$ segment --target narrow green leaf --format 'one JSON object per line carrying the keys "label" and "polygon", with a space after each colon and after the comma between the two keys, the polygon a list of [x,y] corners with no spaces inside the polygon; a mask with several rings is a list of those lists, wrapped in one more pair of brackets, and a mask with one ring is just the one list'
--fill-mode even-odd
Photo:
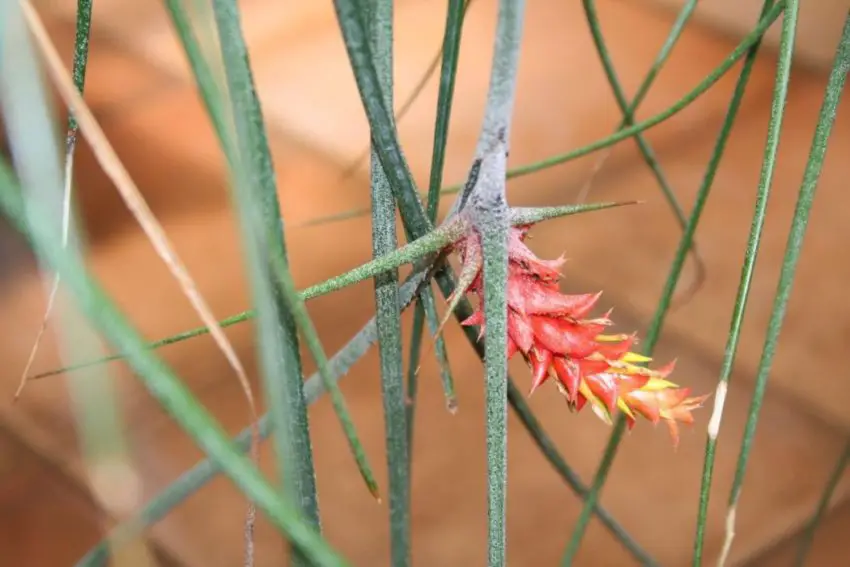
{"label": "narrow green leaf", "polygon": [[442,49],[442,62],[436,112],[435,127],[426,211],[431,223],[435,225],[439,201],[440,189],[442,182],[449,128],[455,85],[464,17],[471,0],[449,0]]}
{"label": "narrow green leaf", "polygon": [[[386,104],[370,47],[358,0],[334,0],[336,14],[364,108],[370,125],[373,148],[377,154],[402,213],[402,219],[406,229],[416,237],[422,237],[431,229],[401,149],[390,109]],[[416,211],[417,215],[411,215],[409,211]]]}
{"label": "narrow green leaf", "polygon": [[406,391],[406,430],[408,449],[408,467],[410,470],[413,451],[413,442],[416,402],[418,394],[418,376],[422,350],[422,346],[424,334],[425,314],[424,306],[421,301],[416,301],[412,329],[408,365],[406,376],[407,380]]}
{"label": "narrow green leaf", "polygon": [[[294,319],[290,307],[274,285],[268,261],[275,259],[286,269],[287,257],[277,193],[276,180],[263,124],[262,114],[256,94],[246,45],[242,35],[239,9],[232,0],[214,0],[212,4],[219,39],[235,129],[235,143],[222,142],[230,167],[247,265],[249,269],[253,301],[258,316],[259,354],[270,414],[272,419],[280,485],[289,499],[296,503],[301,514],[316,530],[320,529],[319,513],[309,425],[302,387],[300,352]],[[294,547],[293,565],[308,565],[307,557]]]}
{"label": "narrow green leaf", "polygon": [[[216,78],[199,42],[194,33],[191,18],[183,4],[184,0],[164,0],[169,17],[186,56],[197,88],[218,138],[223,148],[233,143],[232,120],[228,119],[229,113],[225,101],[224,89]],[[229,160],[236,150],[224,149],[225,157]]]}
{"label": "narrow green leaf", "polygon": [[[75,27],[75,37],[72,68],[72,77],[74,84],[79,92],[83,94],[84,90],[88,60],[93,0],[77,0],[77,11]],[[65,171],[66,183],[70,183],[71,174],[73,170],[73,158],[76,146],[78,125],[72,112],[68,118],[68,124],[66,136],[65,163]]]}
{"label": "narrow green leaf", "polygon": [[[761,42],[757,42],[751,49],[745,60],[706,171],[696,197],[693,210],[683,239],[692,237],[712,187],[715,176],[738,113]],[[699,502],[693,561],[694,567],[702,566],[702,556],[712,477],[716,453],[716,436],[707,435]],[[732,367],[731,360],[723,364],[718,387],[724,391],[727,387]],[[680,272],[684,263],[684,256],[681,243],[671,267],[671,274]],[[762,9],[762,15],[773,5],[773,0],[765,0]],[[662,298],[672,296],[673,290],[667,286],[662,294]],[[723,398],[726,394],[720,394]]]}
{"label": "narrow green leaf", "polygon": [[434,296],[430,287],[420,295],[420,302],[424,309],[425,316],[429,331],[432,335],[434,352],[439,367],[446,408],[451,413],[456,412],[458,407],[453,378],[448,358],[448,352],[443,334],[438,334],[439,320]]}
{"label": "narrow green leaf", "polygon": [[[437,104],[431,168],[426,210],[428,219],[432,225],[436,224],[439,201],[439,192],[442,181],[448,133],[454,90],[462,28],[465,13],[472,0],[449,0],[443,42],[441,51],[442,61]],[[438,334],[439,320],[432,288],[428,286],[421,295],[414,318],[412,335],[410,368],[408,372],[408,441],[412,443],[417,387],[417,376],[423,331],[426,320],[434,341],[435,356],[439,365],[447,408],[452,412],[456,411],[457,404],[445,340],[442,333]]]}
{"label": "narrow green leaf", "polygon": [[[405,401],[397,270],[392,269],[374,277],[377,324],[389,487],[390,564],[396,567],[410,566],[410,465],[407,428],[407,407]],[[371,157],[372,246],[374,259],[393,252],[397,245],[395,206],[393,194],[373,143]],[[393,0],[378,0],[370,4],[368,11],[369,32],[375,68],[378,74],[386,108],[393,108]]]}
{"label": "narrow green leaf", "polygon": [[[728,503],[728,514],[732,515],[736,510],[742,490],[750,453],[771,368],[794,280],[800,253],[838,105],[850,67],[850,15],[846,21],[826,90],[790,229],[761,357],[756,374],[755,384]],[[799,0],[788,0],[781,33],[776,80],[776,88],[761,179],[759,204],[766,201],[773,175],[793,58],[794,42],[799,10]],[[758,206],[753,225],[760,230],[753,231],[747,257],[755,260],[764,213]],[[741,303],[745,305],[751,272],[745,272],[742,281]],[[729,552],[733,540],[731,530],[725,537],[722,558]]]}
{"label": "narrow green leaf", "polygon": [[284,295],[288,309],[292,312],[309,350],[317,365],[319,376],[325,389],[330,395],[334,410],[337,415],[361,475],[370,493],[380,501],[379,489],[370,464],[368,462],[364,448],[357,434],[356,429],[343,395],[329,366],[328,360],[317,331],[306,309],[304,302],[299,297],[293,280],[287,266],[276,258],[272,257],[274,273],[276,280]]}
{"label": "narrow green leaf", "polygon": [[[398,109],[395,113],[394,120],[397,125],[401,122],[418,99],[433,76],[441,62],[445,60],[444,45],[432,58],[419,80],[413,87]],[[348,165],[343,171],[341,177],[344,181],[354,175],[363,162],[371,156],[371,145]],[[465,0],[463,4],[463,12],[464,14],[471,4],[473,0]],[[450,0],[450,5],[448,18],[453,18],[454,9],[451,7],[456,0]]]}

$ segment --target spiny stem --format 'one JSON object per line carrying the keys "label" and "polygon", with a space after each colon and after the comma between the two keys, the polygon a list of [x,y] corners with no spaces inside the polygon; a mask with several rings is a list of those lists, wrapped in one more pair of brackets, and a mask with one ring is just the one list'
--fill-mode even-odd
{"label": "spiny stem", "polygon": [[492,69],[484,120],[470,177],[462,194],[458,197],[452,210],[467,217],[480,236],[483,256],[484,313],[487,323],[485,331],[486,410],[488,484],[488,566],[501,567],[506,561],[507,427],[507,306],[506,289],[508,274],[508,232],[510,217],[505,194],[508,144],[516,87],[517,71],[525,8],[523,0],[500,0]]}

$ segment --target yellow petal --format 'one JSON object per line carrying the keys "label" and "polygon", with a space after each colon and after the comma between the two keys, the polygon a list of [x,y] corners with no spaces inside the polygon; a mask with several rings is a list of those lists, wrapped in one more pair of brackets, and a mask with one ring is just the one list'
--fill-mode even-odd
{"label": "yellow petal", "polygon": [[594,403],[591,407],[592,411],[604,422],[608,425],[613,425],[613,422],[607,410],[604,406],[599,406]]}
{"label": "yellow petal", "polygon": [[647,382],[640,390],[650,392],[654,392],[669,389],[676,388],[680,387],[678,385],[665,379],[655,377],[651,377]]}
{"label": "yellow petal", "polygon": [[620,359],[624,362],[631,363],[641,363],[650,362],[653,358],[636,353],[628,352]]}
{"label": "yellow petal", "polygon": [[626,403],[623,399],[618,397],[617,401],[617,405],[621,412],[622,412],[630,418],[635,419],[635,417],[630,407]]}
{"label": "yellow petal", "polygon": [[594,394],[592,392],[584,381],[581,381],[579,385],[579,392],[586,397],[591,406],[591,408],[598,417],[610,425],[612,424],[611,416],[606,405]]}
{"label": "yellow petal", "polygon": [[601,342],[620,342],[627,339],[631,337],[631,335],[623,334],[614,335],[610,335],[600,334],[595,337],[595,340]]}

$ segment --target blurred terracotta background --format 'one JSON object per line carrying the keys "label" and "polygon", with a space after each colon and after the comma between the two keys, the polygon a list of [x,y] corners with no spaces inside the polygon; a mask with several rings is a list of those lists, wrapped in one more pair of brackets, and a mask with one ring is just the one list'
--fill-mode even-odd
{"label": "blurred terracotta background", "polygon": [[[850,171],[850,113],[846,102],[839,111],[739,508],[732,565],[791,566],[798,534],[813,508],[850,431],[850,385],[843,360],[850,334],[850,305],[841,291],[850,277],[846,189]],[[96,0],[86,98],[219,317],[246,309],[248,299],[221,155],[160,2]],[[368,130],[329,1],[244,0],[244,24],[275,157],[292,265],[299,286],[305,287],[358,264],[370,256],[369,218],[301,229],[300,222],[368,205],[368,169],[344,181],[343,172],[368,144]],[[9,403],[44,310],[44,286],[19,239],[6,229],[0,238],[0,368],[0,551],[6,565],[68,566],[100,538],[104,520],[87,490],[62,377],[32,383],[14,408]],[[618,145],[593,183],[590,200],[643,199],[645,205],[547,223],[535,230],[532,246],[542,257],[567,253],[567,286],[573,290],[605,290],[603,304],[613,306],[621,330],[646,330],[680,232],[632,141]],[[480,364],[454,324],[447,332],[461,411],[447,414],[433,362],[423,366],[415,442],[413,526],[415,564],[425,566],[485,565],[485,463]],[[721,434],[706,544],[706,564],[714,564],[722,542],[725,506],[788,229],[825,83],[848,1],[803,2],[799,46],[764,239]],[[671,315],[657,358],[679,357],[678,380],[701,392],[714,392],[758,180],[772,91],[776,29],[757,66],[697,237],[709,275],[698,295]],[[609,134],[620,119],[577,2],[538,0],[528,4],[510,161],[515,166],[563,152]],[[665,431],[642,423],[624,442],[601,501],[664,566],[689,566],[709,404],[674,452]],[[90,240],[90,265],[147,337],[155,339],[198,325],[198,319],[83,144],[78,154],[77,188]],[[329,403],[323,399],[310,410],[325,534],[356,565],[385,565],[388,557],[387,511],[364,491]],[[510,418],[509,558],[512,565],[555,565],[581,506],[541,456],[518,422]],[[146,534],[162,565],[206,567],[241,565],[244,501],[230,483],[220,477]],[[723,60],[757,17],[758,0],[704,2],[637,115],[645,118],[671,105]],[[445,177],[448,184],[464,179],[483,114],[496,11],[495,0],[474,0],[465,27]],[[198,460],[200,453],[155,404],[123,364],[114,364],[136,463],[150,497]],[[734,71],[690,107],[647,134],[686,209],[693,200],[736,78]],[[626,92],[632,95],[666,36],[681,0],[600,0],[597,7]],[[229,430],[237,432],[248,419],[244,399],[221,354],[206,337],[160,351]],[[446,3],[406,0],[397,3],[396,100],[405,99],[440,46]],[[610,429],[589,413],[570,415],[557,395],[544,391],[529,400],[558,446],[586,480],[592,476]],[[342,383],[381,484],[385,484],[377,354],[372,351]],[[328,352],[335,352],[373,313],[372,285],[364,284],[309,303]],[[598,156],[591,156],[509,184],[513,204],[573,203]],[[840,484],[808,565],[826,567],[850,565],[850,472]],[[401,139],[417,180],[427,179],[437,82],[433,79],[400,125]],[[577,561],[580,566],[632,565],[622,547],[594,520]],[[43,0],[37,3],[67,61],[72,47],[75,1]],[[257,566],[280,565],[284,545],[262,519],[257,531]],[[251,326],[242,324],[227,331],[253,376],[255,369]],[[52,338],[47,339],[33,370],[44,371],[58,364]],[[520,363],[512,370],[521,384],[528,376]],[[266,446],[266,470],[274,458]]]}

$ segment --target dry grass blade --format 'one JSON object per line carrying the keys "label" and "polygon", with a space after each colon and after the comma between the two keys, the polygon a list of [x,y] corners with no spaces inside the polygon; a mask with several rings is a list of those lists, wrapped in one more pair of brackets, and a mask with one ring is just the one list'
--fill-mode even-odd
{"label": "dry grass blade", "polygon": [[67,107],[76,117],[81,132],[88,140],[99,164],[115,186],[127,206],[139,223],[155,249],[177,281],[202,321],[209,329],[214,340],[235,372],[247,399],[254,423],[258,417],[254,395],[243,366],[229,340],[169,241],[165,232],[152,212],[85,102],[75,87],[58,54],[39,16],[28,0],[23,0],[21,4],[30,30],[43,57],[46,68]]}
{"label": "dry grass blade", "polygon": [[[19,383],[13,397],[13,403],[19,399],[29,380],[30,371],[35,359],[53,309],[60,282],[60,277],[57,272],[54,276],[47,303],[40,327],[21,375]],[[73,151],[74,146],[69,143],[65,157],[62,218],[62,245],[64,249],[68,244],[70,226],[72,194]]]}
{"label": "dry grass blade", "polygon": [[[29,380],[29,374],[36,357],[41,341],[46,330],[49,319],[54,305],[60,282],[60,277],[57,273],[53,279],[41,325],[38,331],[24,368],[21,374],[20,380],[13,397],[13,403],[17,402],[21,395]],[[62,229],[63,237],[63,245],[66,245],[69,224],[67,215],[63,215],[63,225]],[[65,184],[66,195],[70,195],[70,183]]]}

